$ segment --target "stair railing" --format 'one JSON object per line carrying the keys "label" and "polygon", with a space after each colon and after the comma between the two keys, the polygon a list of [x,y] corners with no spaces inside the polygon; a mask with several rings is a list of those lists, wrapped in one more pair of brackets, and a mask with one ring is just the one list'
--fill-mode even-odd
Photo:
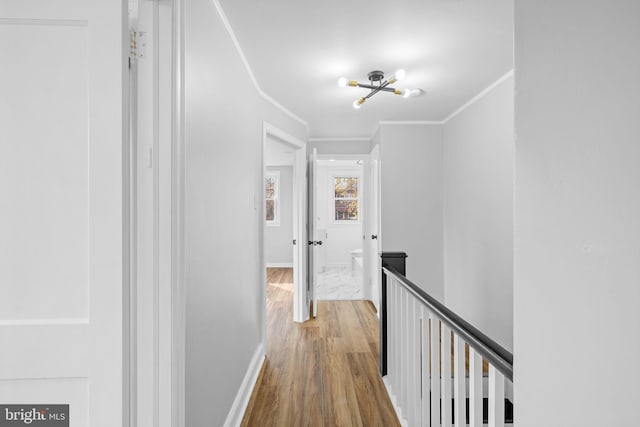
{"label": "stair railing", "polygon": [[505,391],[511,391],[513,378],[513,355],[410,281],[394,267],[383,260],[381,313],[381,371],[390,396],[403,425],[414,426],[460,426],[481,427],[485,422],[491,427],[502,427],[507,423],[513,422],[513,408],[511,400],[505,398]]}

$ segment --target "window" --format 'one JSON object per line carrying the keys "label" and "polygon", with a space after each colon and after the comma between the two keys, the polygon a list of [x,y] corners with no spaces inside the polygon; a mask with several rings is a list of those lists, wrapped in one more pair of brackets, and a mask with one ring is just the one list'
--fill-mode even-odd
{"label": "window", "polygon": [[279,171],[270,171],[266,173],[265,180],[265,217],[266,225],[276,226],[280,226],[279,211],[279,180],[280,176]]}
{"label": "window", "polygon": [[359,184],[360,180],[358,176],[333,176],[333,183],[334,205],[334,216],[333,218],[335,222],[359,221]]}

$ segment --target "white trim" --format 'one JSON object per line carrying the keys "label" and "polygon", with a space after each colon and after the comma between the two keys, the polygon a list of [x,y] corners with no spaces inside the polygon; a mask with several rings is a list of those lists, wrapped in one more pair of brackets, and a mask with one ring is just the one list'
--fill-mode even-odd
{"label": "white trim", "polygon": [[238,41],[229,21],[218,0],[212,0],[228,34],[231,39],[242,62],[256,90],[262,98],[284,113],[304,126],[308,134],[308,123],[304,120],[289,110],[263,91],[259,85]]}
{"label": "white trim", "polygon": [[511,70],[476,95],[452,113],[442,120],[441,124],[445,124],[449,121],[454,118],[472,105],[478,101],[490,92],[496,87],[509,78],[514,75],[514,71],[512,68]]}
{"label": "white trim", "polygon": [[[381,125],[443,125],[461,113],[489,93],[495,88],[510,77],[514,75],[514,70],[512,69],[499,78],[487,87],[481,91],[441,121],[381,121],[377,123],[368,139],[373,140]],[[317,139],[311,137],[308,141],[313,141]],[[339,138],[335,138],[336,140],[340,140]]]}
{"label": "white trim", "polygon": [[185,182],[184,111],[184,0],[174,0],[172,4],[172,32],[171,36],[172,50],[172,148],[171,184],[172,188],[171,203],[172,207],[171,220],[172,233],[171,238],[171,265],[172,283],[171,308],[172,314],[171,395],[171,427],[182,427],[186,426],[185,413],[185,400],[186,388],[185,384],[186,370],[185,366],[186,338],[186,296],[185,281],[184,206]]}
{"label": "white trim", "polygon": [[[152,97],[152,164],[153,183],[152,187],[153,197],[152,201],[153,207],[152,265],[153,269],[152,325],[153,337],[152,359],[153,363],[152,386],[152,424],[157,426],[160,418],[160,298],[161,287],[160,266],[161,261],[160,246],[161,227],[160,222],[161,213],[160,200],[161,195],[160,182],[161,165],[160,160],[160,109],[168,107],[166,101],[161,104],[160,95],[170,91],[170,89],[160,83],[160,35],[159,4],[155,2],[151,4],[152,48],[152,82],[153,86]],[[163,53],[172,48],[163,46]],[[162,170],[163,175],[168,172]],[[166,316],[169,313],[162,313]]]}
{"label": "white trim", "polygon": [[328,137],[324,138],[309,138],[308,141],[311,142],[368,142],[372,139],[369,137],[346,137],[342,138],[336,137]]}
{"label": "white trim", "polygon": [[255,386],[262,367],[265,360],[265,354],[263,345],[260,342],[251,360],[243,380],[237,393],[231,408],[224,423],[224,427],[239,427],[241,423],[252,393]]}
{"label": "white trim", "polygon": [[[333,159],[340,160],[355,160],[353,161],[360,160],[366,161],[370,158],[369,154],[361,153],[363,154],[358,153],[358,154],[317,154],[317,160],[329,160]],[[335,166],[338,167],[345,167],[343,166]]]}
{"label": "white trim", "polygon": [[380,129],[380,122],[378,122],[375,126],[369,138],[371,141],[372,143],[375,136],[378,132]]}
{"label": "white trim", "polygon": [[266,267],[269,268],[293,268],[293,264],[292,262],[288,262],[286,263],[266,263]]}
{"label": "white trim", "polygon": [[81,325],[89,325],[89,318],[85,317],[80,318],[41,318],[9,319],[0,320],[0,326],[46,326]]}
{"label": "white trim", "polygon": [[444,122],[440,121],[380,121],[379,124],[382,125],[440,125]]}
{"label": "white trim", "polygon": [[394,410],[399,421],[402,427],[408,427],[408,421],[402,418],[402,413],[401,408],[397,406],[396,396],[392,393],[392,389],[388,381],[386,376],[382,378],[385,388],[390,399]]}
{"label": "white trim", "polygon": [[306,143],[302,140],[298,138],[291,135],[277,127],[265,121],[263,123],[264,132],[269,135],[286,143],[290,145],[294,145],[299,148],[302,148],[306,146]]}

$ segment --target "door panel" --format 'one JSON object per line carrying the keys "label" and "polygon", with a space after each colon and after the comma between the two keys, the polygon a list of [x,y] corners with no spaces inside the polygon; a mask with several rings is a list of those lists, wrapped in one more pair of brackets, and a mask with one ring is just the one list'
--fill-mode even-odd
{"label": "door panel", "polygon": [[297,298],[294,308],[294,321],[302,322],[308,320],[309,314],[309,307],[307,267],[307,213],[307,170],[306,147],[302,144],[295,152],[293,204],[294,216],[293,222],[294,226],[293,264],[294,266],[294,297]]}
{"label": "door panel", "polygon": [[128,267],[127,170],[125,90],[126,72],[124,59],[126,26],[124,3],[70,0],[25,1],[3,2],[0,8],[0,57],[9,59],[0,66],[0,203],[0,341],[4,350],[0,353],[0,404],[70,404],[71,426],[121,426],[126,409],[123,403],[126,370],[123,361]]}
{"label": "door panel", "polygon": [[378,145],[371,151],[370,158],[371,189],[370,208],[370,235],[365,237],[369,240],[371,261],[370,263],[371,273],[371,292],[372,300],[379,314],[381,269],[380,262],[381,241],[380,224],[380,175],[379,154]]}
{"label": "door panel", "polygon": [[318,277],[319,261],[319,251],[317,243],[320,239],[318,226],[317,201],[318,188],[317,183],[318,157],[316,148],[314,148],[310,156],[309,171],[309,214],[308,218],[309,228],[309,261],[308,265],[309,271],[309,292],[311,303],[313,317],[317,317],[317,294],[316,289]]}

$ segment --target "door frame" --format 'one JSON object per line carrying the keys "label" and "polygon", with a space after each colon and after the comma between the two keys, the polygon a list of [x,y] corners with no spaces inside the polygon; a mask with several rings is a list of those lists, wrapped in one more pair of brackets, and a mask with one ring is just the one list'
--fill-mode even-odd
{"label": "door frame", "polygon": [[361,212],[361,229],[363,240],[362,246],[363,254],[363,270],[362,275],[363,299],[372,301],[372,294],[369,262],[370,264],[369,246],[366,237],[369,236],[370,224],[370,215],[369,211],[371,196],[370,173],[370,153],[332,154],[322,153],[317,156],[317,160],[346,160],[363,161],[363,166],[361,180],[362,197],[360,201],[362,209]]}
{"label": "door frame", "polygon": [[306,225],[307,185],[306,142],[291,135],[267,121],[263,121],[261,154],[260,159],[260,173],[259,191],[256,196],[258,207],[259,233],[260,237],[258,258],[260,263],[260,288],[259,292],[262,296],[262,347],[266,349],[266,261],[265,252],[264,187],[266,169],[265,162],[265,155],[268,138],[272,138],[284,143],[294,149],[293,184],[293,205],[294,213],[293,217],[294,237],[297,244],[293,246],[294,254],[294,277],[293,304],[293,322],[303,322],[309,319],[308,287],[306,273],[306,255],[307,229]]}
{"label": "door frame", "polygon": [[[185,309],[184,250],[184,218],[183,57],[183,0],[168,2],[140,2],[135,30],[145,33],[144,46],[137,45],[138,57],[131,60],[136,101],[132,118],[134,175],[132,207],[134,211],[132,251],[133,279],[131,315],[132,319],[129,357],[132,365],[130,376],[130,424],[181,427],[185,426]],[[144,225],[146,232],[141,234]]]}
{"label": "door frame", "polygon": [[[378,318],[380,315],[380,282],[381,278],[380,265],[381,260],[379,254],[382,249],[381,208],[381,175],[379,145],[375,145],[370,152],[368,166],[369,188],[370,201],[368,205],[371,213],[367,222],[368,226],[368,231],[366,235],[369,244],[366,253],[366,259],[368,266],[368,274],[372,299]],[[377,232],[377,237],[376,241],[377,251],[373,252],[371,242],[374,228]],[[373,212],[377,212],[374,219]]]}

